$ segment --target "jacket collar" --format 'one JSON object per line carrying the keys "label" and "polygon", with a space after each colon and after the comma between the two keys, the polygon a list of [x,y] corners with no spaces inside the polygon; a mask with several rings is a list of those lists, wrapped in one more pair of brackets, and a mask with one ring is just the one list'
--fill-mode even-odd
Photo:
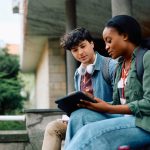
{"label": "jacket collar", "polygon": [[[132,56],[132,60],[136,57],[137,53],[140,49],[140,47],[136,47],[133,52]],[[124,61],[124,57],[120,56],[118,59],[118,62],[121,63]]]}
{"label": "jacket collar", "polygon": [[136,57],[138,52],[140,49],[140,47],[136,47],[133,52],[132,59]]}
{"label": "jacket collar", "polygon": [[96,63],[95,61],[94,72],[96,70],[100,70],[100,66],[102,61],[102,58],[100,54],[96,51],[97,52],[95,52],[97,56],[96,57]]}

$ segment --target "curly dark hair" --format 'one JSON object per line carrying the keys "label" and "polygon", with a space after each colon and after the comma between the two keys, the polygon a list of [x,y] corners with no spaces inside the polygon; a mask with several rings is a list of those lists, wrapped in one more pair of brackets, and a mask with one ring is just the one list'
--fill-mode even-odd
{"label": "curly dark hair", "polygon": [[60,42],[60,46],[66,50],[71,50],[72,47],[79,45],[79,43],[85,40],[89,41],[89,42],[93,41],[93,39],[89,31],[86,29],[82,27],[78,27],[80,28],[77,28],[68,33],[67,33],[63,35],[65,36],[61,37]]}

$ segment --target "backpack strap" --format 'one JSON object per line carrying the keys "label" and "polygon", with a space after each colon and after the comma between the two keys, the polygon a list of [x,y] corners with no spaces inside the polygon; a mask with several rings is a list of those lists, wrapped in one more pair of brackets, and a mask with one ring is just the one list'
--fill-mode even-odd
{"label": "backpack strap", "polygon": [[104,57],[102,65],[102,73],[103,77],[108,84],[111,85],[111,78],[109,72],[109,63],[111,59],[112,58],[106,57]]}
{"label": "backpack strap", "polygon": [[137,53],[136,58],[135,67],[136,65],[137,76],[140,82],[142,83],[144,70],[143,63],[143,57],[145,53],[148,49],[144,48],[139,48]]}

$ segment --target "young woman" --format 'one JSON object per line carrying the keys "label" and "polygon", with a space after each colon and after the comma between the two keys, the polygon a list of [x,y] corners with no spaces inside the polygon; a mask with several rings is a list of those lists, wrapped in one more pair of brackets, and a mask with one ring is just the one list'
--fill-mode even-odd
{"label": "young woman", "polygon": [[132,149],[136,149],[146,145],[150,143],[150,64],[150,52],[148,49],[145,53],[143,57],[143,65],[144,71],[141,82],[137,76],[136,64],[138,66],[136,59],[138,52],[143,50],[144,46],[145,47],[150,49],[150,45],[142,42],[141,30],[139,25],[137,21],[133,18],[129,16],[125,15],[120,15],[114,17],[108,21],[103,31],[103,37],[106,45],[106,49],[112,58],[116,59],[121,56],[117,69],[116,74],[113,93],[113,104],[110,104],[100,99],[96,98],[97,103],[92,103],[81,100],[81,103],[78,105],[82,108],[72,113],[68,124],[65,145],[65,150],[116,150],[121,145],[129,145]]}

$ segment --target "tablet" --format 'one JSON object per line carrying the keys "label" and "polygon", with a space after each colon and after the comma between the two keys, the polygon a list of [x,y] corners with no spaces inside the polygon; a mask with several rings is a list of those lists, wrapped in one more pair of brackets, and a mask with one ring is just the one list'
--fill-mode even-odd
{"label": "tablet", "polygon": [[74,111],[80,108],[80,107],[77,106],[77,104],[79,104],[81,99],[86,100],[90,102],[96,103],[96,101],[88,96],[82,92],[80,91],[76,91],[78,92],[74,92],[70,94],[55,101],[56,104],[58,104],[58,108],[59,108],[65,112],[68,114],[66,115],[69,115]]}

